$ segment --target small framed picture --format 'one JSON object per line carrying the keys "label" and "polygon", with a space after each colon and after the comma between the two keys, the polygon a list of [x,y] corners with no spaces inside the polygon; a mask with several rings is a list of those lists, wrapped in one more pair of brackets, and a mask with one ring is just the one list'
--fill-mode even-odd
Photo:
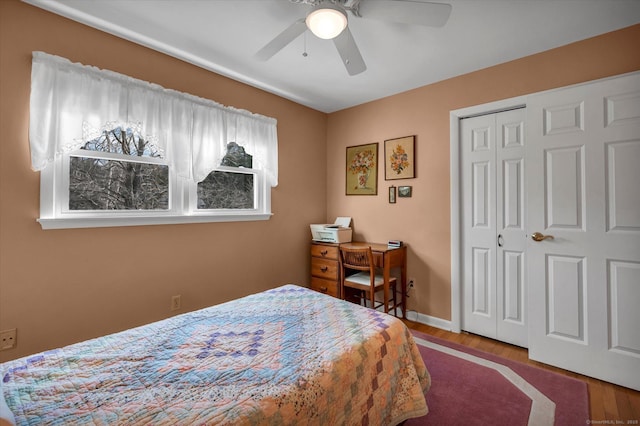
{"label": "small framed picture", "polygon": [[398,189],[398,197],[411,197],[412,195],[412,186],[399,186]]}
{"label": "small framed picture", "polygon": [[394,186],[390,186],[389,189],[389,203],[396,203],[396,187]]}

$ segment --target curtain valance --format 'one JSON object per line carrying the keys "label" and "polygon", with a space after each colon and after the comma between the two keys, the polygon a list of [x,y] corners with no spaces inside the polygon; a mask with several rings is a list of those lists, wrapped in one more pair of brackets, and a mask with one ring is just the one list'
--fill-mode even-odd
{"label": "curtain valance", "polygon": [[270,186],[276,186],[278,181],[277,120],[244,110],[224,106],[213,101],[173,90],[114,72],[72,62],[64,58],[40,52],[33,52],[30,106],[30,140],[32,169],[41,170],[59,154],[80,148],[84,143],[83,128],[92,127],[98,130],[108,122],[140,123],[143,135],[153,139],[180,176],[190,177],[199,182],[220,164],[229,142],[236,142],[253,155],[254,167],[264,170]]}

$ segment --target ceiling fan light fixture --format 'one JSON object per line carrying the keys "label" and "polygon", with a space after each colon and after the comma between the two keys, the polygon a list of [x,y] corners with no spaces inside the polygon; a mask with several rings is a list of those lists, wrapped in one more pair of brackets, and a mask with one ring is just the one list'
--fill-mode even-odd
{"label": "ceiling fan light fixture", "polygon": [[313,34],[322,39],[332,39],[338,36],[347,26],[347,13],[341,8],[332,4],[322,4],[318,6],[307,16],[305,21],[307,26]]}

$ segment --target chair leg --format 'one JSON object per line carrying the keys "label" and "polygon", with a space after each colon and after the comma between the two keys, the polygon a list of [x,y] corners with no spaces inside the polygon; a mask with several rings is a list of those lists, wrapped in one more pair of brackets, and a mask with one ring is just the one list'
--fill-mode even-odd
{"label": "chair leg", "polygon": [[371,305],[372,309],[375,309],[375,292],[373,289],[369,291]]}
{"label": "chair leg", "polygon": [[398,305],[397,298],[397,288],[395,284],[391,286],[392,294],[392,299],[391,299],[393,303],[392,305],[393,307],[393,315],[396,317],[398,317],[397,312]]}
{"label": "chair leg", "polygon": [[397,282],[392,285],[391,290],[392,288],[393,306],[393,310],[394,314],[393,315],[398,318],[398,312],[397,312],[399,304],[398,297],[398,289]]}
{"label": "chair leg", "polygon": [[[367,290],[363,290],[363,297],[362,302],[363,300],[363,306],[370,308],[373,306],[375,307],[375,301],[373,305],[367,305],[371,303],[372,297],[371,291]],[[373,296],[375,297],[375,293]]]}

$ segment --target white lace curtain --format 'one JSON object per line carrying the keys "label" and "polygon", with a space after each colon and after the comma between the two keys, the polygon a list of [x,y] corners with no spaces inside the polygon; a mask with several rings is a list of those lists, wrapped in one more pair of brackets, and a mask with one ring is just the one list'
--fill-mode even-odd
{"label": "white lace curtain", "polygon": [[33,52],[30,106],[30,140],[32,169],[41,170],[59,154],[77,149],[84,144],[83,127],[101,128],[108,122],[141,123],[141,134],[152,138],[169,163],[179,175],[200,182],[220,163],[226,152],[227,143],[235,142],[253,156],[254,167],[264,170],[270,186],[276,186],[278,181],[278,160],[276,119],[221,105],[213,101],[176,91],[110,71],[71,62],[67,59],[41,52]]}

